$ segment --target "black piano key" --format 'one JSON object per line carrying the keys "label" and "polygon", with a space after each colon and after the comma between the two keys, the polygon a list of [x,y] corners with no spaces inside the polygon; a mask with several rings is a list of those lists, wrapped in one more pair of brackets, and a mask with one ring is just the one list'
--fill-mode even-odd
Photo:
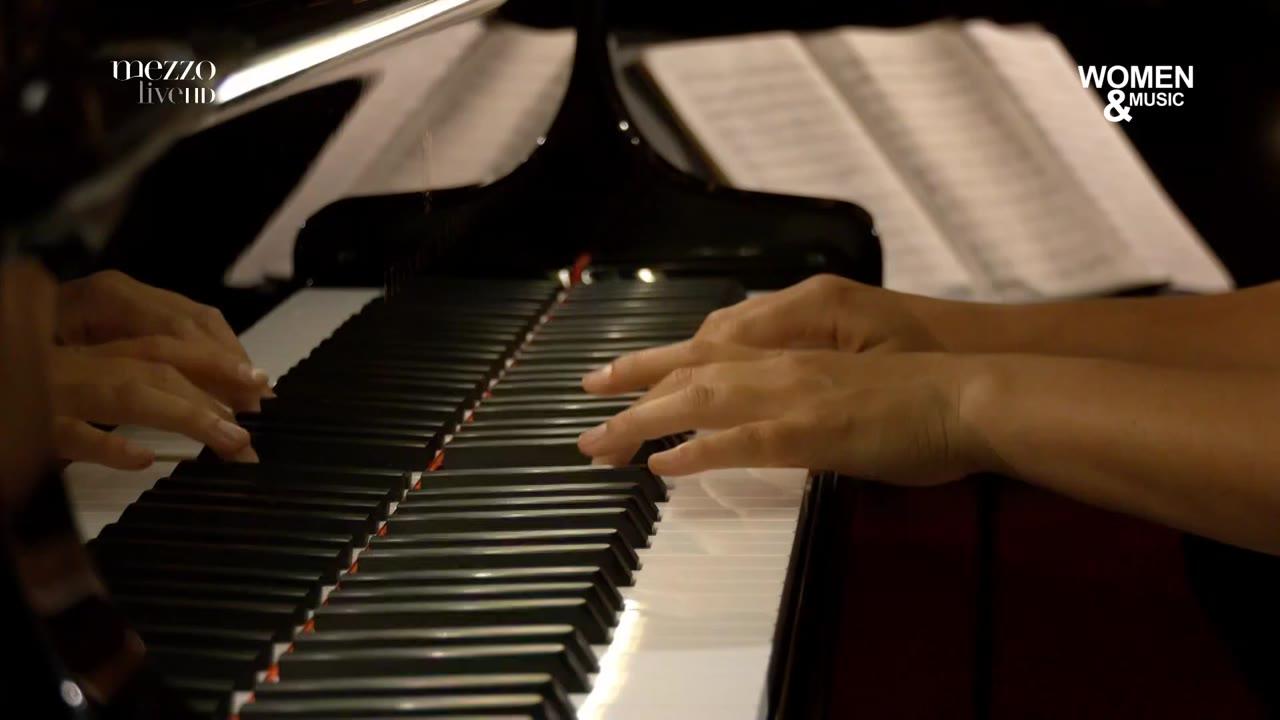
{"label": "black piano key", "polygon": [[402,491],[407,490],[412,484],[411,472],[351,467],[272,463],[210,463],[194,461],[183,461],[177,465],[170,475],[175,478],[202,477],[244,479],[263,484],[303,484],[311,486],[328,485],[370,487],[381,487]]}
{"label": "black piano key", "polygon": [[459,469],[564,465],[589,465],[592,460],[578,449],[576,438],[508,440],[467,440],[464,432],[445,448],[442,467],[446,469]]}
{"label": "black piano key", "polygon": [[280,678],[290,680],[312,680],[330,678],[415,676],[432,675],[492,673],[548,673],[569,692],[586,692],[589,688],[588,670],[575,661],[562,644],[545,644],[464,645],[412,648],[343,649],[330,651],[297,650],[282,657],[279,662]]}
{"label": "black piano key", "polygon": [[372,498],[356,499],[328,495],[322,488],[303,496],[276,486],[258,485],[244,485],[231,489],[205,487],[197,483],[179,483],[158,483],[139,497],[138,503],[231,505],[252,508],[267,508],[308,512],[368,513],[376,518],[385,518],[388,509],[386,499],[376,495]]}
{"label": "black piano key", "polygon": [[286,641],[292,636],[294,627],[305,621],[305,609],[289,603],[255,603],[224,600],[209,600],[164,596],[136,596],[116,594],[113,599],[132,622],[159,624],[177,624],[188,623],[236,629],[269,630],[277,641]]}
{"label": "black piano key", "polygon": [[252,441],[256,452],[263,461],[303,461],[406,470],[424,470],[430,465],[437,452],[438,442],[426,444],[416,441],[379,440],[364,438],[293,434],[259,430],[253,433]]}
{"label": "black piano key", "polygon": [[255,545],[241,545],[126,538],[101,537],[89,542],[88,546],[95,557],[123,556],[134,559],[149,559],[154,561],[176,563],[187,562],[199,565],[241,567],[265,569],[300,570],[319,573],[322,580],[329,583],[336,582],[338,573],[349,566],[341,561],[346,553],[299,547]]}
{"label": "black piano key", "polygon": [[271,526],[283,529],[295,529],[308,532],[328,532],[349,534],[366,537],[376,532],[380,521],[374,513],[315,512],[240,506],[229,504],[211,504],[152,502],[135,502],[126,508],[122,516],[122,523],[181,523],[195,525],[249,527]]}
{"label": "black piano key", "polygon": [[634,549],[618,531],[609,529],[590,529],[539,530],[523,531],[493,531],[466,533],[423,533],[388,535],[374,538],[369,549],[404,549],[472,545],[580,544],[586,543],[609,544],[633,571],[639,569],[639,559]]}
{"label": "black piano key", "polygon": [[665,501],[670,494],[665,482],[642,465],[617,467],[593,466],[563,466],[490,469],[438,470],[422,476],[422,488],[464,488],[499,485],[528,485],[549,484],[556,485],[576,483],[620,482],[635,483],[641,487],[649,498],[656,502]]}
{"label": "black piano key", "polygon": [[172,563],[143,558],[108,556],[95,557],[96,563],[108,585],[121,581],[141,581],[253,585],[258,584],[285,585],[307,591],[303,605],[310,607],[318,605],[323,584],[322,573],[289,570],[199,565],[190,562]]}
{"label": "black piano key", "polygon": [[585,423],[580,425],[563,425],[552,427],[530,428],[508,428],[474,429],[464,425],[455,436],[460,441],[478,441],[501,442],[505,444],[518,444],[527,440],[556,439],[574,441],[584,432],[598,423]]}
{"label": "black piano key", "polygon": [[223,542],[245,545],[268,545],[287,544],[292,546],[331,550],[345,554],[340,555],[344,564],[349,566],[356,536],[313,533],[304,533],[267,527],[263,528],[215,527],[183,525],[171,523],[113,523],[104,527],[97,537],[114,537],[140,539],[164,539],[206,542]]}
{"label": "black piano key", "polygon": [[429,512],[412,510],[393,514],[388,521],[388,533],[455,532],[475,532],[493,530],[519,530],[593,528],[606,528],[618,530],[632,547],[644,547],[648,541],[648,534],[623,507],[540,510],[490,510],[471,512]]}
{"label": "black piano key", "polygon": [[625,494],[571,494],[543,496],[539,495],[491,494],[477,492],[468,497],[457,498],[426,495],[411,491],[400,504],[398,511],[413,514],[432,512],[463,512],[481,510],[562,509],[623,507],[635,524],[647,535],[653,534],[655,520],[640,507],[649,503],[646,498]]}
{"label": "black piano key", "polygon": [[371,375],[425,374],[433,377],[442,376],[455,376],[463,380],[474,380],[487,384],[489,380],[496,376],[494,369],[484,364],[467,363],[426,359],[378,357],[349,357],[330,359],[314,356],[302,361],[292,372],[297,371],[306,373],[345,370]]}
{"label": "black piano key", "polygon": [[545,598],[541,599],[515,600],[397,603],[359,603],[321,606],[313,617],[317,631],[467,626],[486,626],[506,624],[570,624],[592,643],[607,643],[611,634],[612,619],[599,616],[585,600],[574,598]]}
{"label": "black piano key", "polygon": [[568,418],[526,418],[483,420],[474,418],[460,425],[458,430],[459,434],[480,430],[513,429],[530,429],[562,427],[566,428],[570,427],[577,428],[580,432],[588,429],[609,419],[608,415]]}
{"label": "black piano key", "polygon": [[237,423],[256,437],[269,434],[342,439],[385,441],[408,443],[414,446],[439,449],[444,437],[455,426],[432,421],[420,423],[408,421],[337,418],[265,418],[255,414],[246,414],[238,417]]}
{"label": "black piano key", "polygon": [[169,581],[120,579],[108,582],[110,592],[136,596],[147,596],[160,595],[198,599],[222,599],[248,602],[287,603],[310,607],[308,600],[312,595],[307,588],[266,583],[250,585],[240,585],[205,583],[195,583],[188,581]]}
{"label": "black piano key", "polygon": [[423,402],[414,402],[350,399],[337,396],[308,396],[301,398],[275,398],[262,400],[261,417],[270,419],[289,418],[308,420],[320,417],[335,417],[356,420],[366,419],[375,420],[400,418],[410,420],[426,421],[431,420],[447,424],[460,422],[466,410],[455,404],[439,404]]}
{"label": "black piano key", "polygon": [[572,565],[593,565],[601,568],[617,586],[630,586],[634,579],[626,561],[608,544],[562,544],[558,545],[507,545],[453,546],[399,550],[371,549],[361,554],[358,561],[358,569],[374,572],[423,570],[457,568],[526,567],[541,565],[559,566]]}
{"label": "black piano key", "polygon": [[304,484],[280,483],[264,484],[246,480],[214,478],[181,478],[166,477],[158,480],[153,487],[157,489],[179,491],[248,493],[273,497],[302,498],[309,500],[327,500],[363,508],[370,508],[379,515],[385,516],[391,502],[398,502],[402,497],[399,492],[372,488],[330,486],[312,486]]}
{"label": "black piano key", "polygon": [[339,387],[343,396],[380,397],[427,396],[447,402],[449,397],[458,403],[475,401],[487,387],[487,383],[482,383],[478,379],[468,382],[397,376],[367,376],[358,380],[346,375],[318,373],[295,376],[291,373],[276,383],[275,391],[279,396],[288,398],[298,394],[329,394]]}
{"label": "black piano key", "polygon": [[259,685],[255,690],[255,702],[314,699],[347,698],[357,701],[361,698],[388,697],[456,696],[482,694],[537,694],[558,706],[565,718],[573,717],[572,706],[562,688],[549,673],[485,674],[471,675],[454,674],[413,677],[329,678],[321,680],[283,680]]}
{"label": "black piano key", "polygon": [[470,720],[568,720],[574,716],[564,714],[563,709],[536,694],[490,695],[477,695],[410,697],[333,698],[300,700],[275,700],[247,704],[241,709],[240,720],[336,720],[340,719],[385,720],[404,718],[452,717]]}
{"label": "black piano key", "polygon": [[327,602],[332,605],[359,602],[425,602],[467,600],[528,599],[562,597],[573,597],[587,600],[597,614],[603,617],[620,614],[623,604],[613,602],[590,583],[520,583],[516,584],[446,585],[419,587],[365,589],[361,590],[348,588],[330,595]]}
{"label": "black piano key", "polygon": [[430,647],[460,645],[560,644],[589,672],[598,672],[599,666],[595,652],[582,634],[570,625],[504,625],[487,627],[425,628],[386,630],[364,630],[313,632],[302,633],[295,639],[294,646],[297,650],[331,651],[349,649],[375,649],[397,647]]}
{"label": "black piano key", "polygon": [[230,679],[238,688],[247,689],[252,687],[258,672],[265,670],[271,661],[271,653],[247,649],[220,649],[173,647],[160,644],[148,644],[147,656],[154,667],[163,668],[164,672],[184,673],[201,677]]}
{"label": "black piano key", "polygon": [[142,638],[145,645],[155,644],[173,647],[211,649],[234,649],[264,652],[270,657],[276,641],[273,632],[266,630],[239,630],[216,627],[192,625],[134,623],[132,626]]}
{"label": "black piano key", "polygon": [[382,363],[374,357],[363,361],[331,365],[324,363],[312,363],[302,362],[277,381],[277,389],[286,379],[312,381],[321,378],[331,381],[331,387],[344,387],[349,383],[386,379],[407,382],[449,383],[451,387],[456,384],[456,389],[485,390],[489,383],[482,370],[461,370],[454,367],[419,367]]}
{"label": "black piano key", "polygon": [[615,604],[623,598],[617,586],[598,566],[543,566],[528,567],[395,571],[380,572],[362,571],[350,573],[342,577],[338,587],[358,590],[467,584],[468,585],[534,582],[588,582],[602,594],[614,599]]}
{"label": "black piano key", "polygon": [[639,484],[632,482],[581,482],[556,484],[550,483],[523,485],[519,484],[463,487],[442,487],[431,482],[410,494],[406,500],[411,499],[410,505],[430,499],[489,499],[494,497],[515,498],[550,498],[564,496],[599,495],[624,496],[634,499],[634,506],[646,516],[650,523],[657,522],[661,516],[656,503]]}
{"label": "black piano key", "polygon": [[559,418],[611,416],[628,409],[631,402],[609,399],[586,399],[570,402],[493,404],[483,403],[476,409],[475,418],[487,420],[550,417]]}
{"label": "black piano key", "polygon": [[484,407],[489,410],[506,407],[552,404],[573,404],[586,402],[611,404],[621,402],[631,403],[640,397],[640,393],[617,395],[612,395],[606,400],[590,395],[579,389],[571,389],[523,395],[503,396],[505,389],[502,383],[498,383],[491,397],[484,400]]}

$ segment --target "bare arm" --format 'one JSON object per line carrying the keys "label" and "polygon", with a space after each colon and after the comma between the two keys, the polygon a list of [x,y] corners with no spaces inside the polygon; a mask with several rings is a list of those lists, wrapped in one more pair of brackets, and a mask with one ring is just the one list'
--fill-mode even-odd
{"label": "bare arm", "polygon": [[817,276],[788,289],[752,299],[713,313],[696,334],[699,340],[767,348],[924,351],[939,350],[960,353],[1017,353],[1098,358],[1192,368],[1247,368],[1280,370],[1280,282],[1221,295],[1087,300],[1023,305],[1000,305],[939,300],[884,290],[833,276]]}
{"label": "bare arm", "polygon": [[969,386],[962,411],[965,425],[974,429],[987,468],[1080,500],[1264,552],[1280,553],[1280,372],[1220,371],[1143,366],[1104,360],[1003,356],[984,359],[981,379]]}
{"label": "bare arm", "polygon": [[588,391],[607,394],[651,387],[639,403],[580,438],[580,448],[595,458],[626,458],[642,440],[692,428],[723,430],[650,457],[650,467],[660,474],[685,474],[715,467],[768,466],[820,468],[899,485],[926,485],[950,481],[977,472],[999,472],[1071,497],[1260,551],[1280,553],[1280,372],[1154,367],[1116,361],[1017,354],[867,353],[768,350],[686,343],[627,356],[585,382]]}
{"label": "bare arm", "polygon": [[991,305],[956,303],[902,295],[903,301],[946,349],[955,352],[986,353],[1014,352],[1081,357],[1094,357],[1190,368],[1257,368],[1280,369],[1280,283],[1220,295],[1111,299],[1024,305]]}

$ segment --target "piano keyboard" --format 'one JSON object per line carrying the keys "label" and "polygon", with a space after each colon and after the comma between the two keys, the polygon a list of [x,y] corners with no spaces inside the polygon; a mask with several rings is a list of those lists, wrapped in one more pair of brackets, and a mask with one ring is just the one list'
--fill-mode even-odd
{"label": "piano keyboard", "polygon": [[[72,466],[67,481],[86,532],[101,530],[91,545],[114,596],[148,642],[156,666],[209,717],[314,718],[475,716],[618,718],[736,718],[762,716],[766,666],[802,488],[802,471],[721,471],[662,482],[641,466],[594,468],[576,450],[577,434],[615,412],[626,400],[589,398],[578,389],[579,376],[621,352],[687,337],[710,310],[736,300],[737,288],[723,282],[610,283],[576,287],[565,294],[549,283],[501,282],[465,285],[453,281],[406,293],[391,302],[357,291],[306,290],[296,295],[244,335],[247,350],[269,372],[284,373],[261,414],[242,418],[264,462],[251,467],[192,460],[129,474]],[[142,491],[115,523],[102,524]],[[164,441],[175,455],[196,451]]]}

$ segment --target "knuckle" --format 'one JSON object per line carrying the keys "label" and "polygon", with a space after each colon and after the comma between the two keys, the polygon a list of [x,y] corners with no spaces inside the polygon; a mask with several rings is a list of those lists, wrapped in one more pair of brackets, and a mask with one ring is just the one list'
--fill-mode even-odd
{"label": "knuckle", "polygon": [[719,394],[718,390],[707,384],[703,383],[693,383],[686,388],[685,392],[687,402],[691,407],[699,409],[704,409],[712,406],[717,399]]}
{"label": "knuckle", "polygon": [[721,308],[712,312],[706,317],[701,325],[697,334],[699,336],[713,335],[725,331],[731,320],[730,308]]}
{"label": "knuckle", "polygon": [[176,337],[190,338],[196,336],[199,331],[195,321],[192,318],[184,316],[175,316],[170,322],[171,331]]}
{"label": "knuckle", "polygon": [[138,340],[137,346],[140,352],[144,357],[151,358],[156,358],[164,355],[167,348],[167,339],[162,337],[153,335],[142,338]]}
{"label": "knuckle", "polygon": [[689,341],[688,351],[691,357],[696,360],[703,360],[709,357],[714,353],[715,343],[704,337],[695,337]]}
{"label": "knuckle", "polygon": [[687,386],[694,382],[695,378],[695,368],[688,366],[681,366],[671,371],[668,376],[669,382],[677,386]]}
{"label": "knuckle", "polygon": [[106,270],[95,273],[85,281],[92,287],[97,288],[104,288],[115,287],[128,282],[128,276],[117,270]]}
{"label": "knuckle", "polygon": [[207,327],[221,326],[226,324],[225,318],[222,312],[214,307],[203,305],[196,311],[196,315],[199,322]]}
{"label": "knuckle", "polygon": [[176,384],[180,381],[180,373],[171,365],[160,362],[153,362],[148,365],[147,375],[157,386],[164,387],[170,387]]}
{"label": "knuckle", "polygon": [[111,401],[118,410],[125,412],[132,412],[139,407],[146,391],[147,385],[143,380],[136,378],[130,378],[113,386],[111,390]]}
{"label": "knuckle", "polygon": [[746,446],[755,448],[764,454],[768,454],[773,450],[774,433],[761,425],[746,425],[739,428],[740,439]]}

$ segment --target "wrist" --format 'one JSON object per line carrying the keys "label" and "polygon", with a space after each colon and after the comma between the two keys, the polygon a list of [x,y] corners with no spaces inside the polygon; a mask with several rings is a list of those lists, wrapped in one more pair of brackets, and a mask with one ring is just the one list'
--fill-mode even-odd
{"label": "wrist", "polygon": [[966,474],[994,472],[1009,475],[1010,469],[1000,451],[998,438],[1002,436],[1002,429],[1009,420],[1012,412],[1016,369],[1006,356],[971,355],[956,358],[961,366],[953,398],[959,451]]}
{"label": "wrist", "polygon": [[1014,343],[1009,336],[1011,328],[1016,328],[1016,323],[1011,323],[1008,318],[1011,306],[996,304],[949,300],[906,295],[906,301],[910,311],[936,340],[942,350],[954,353],[1007,352]]}

